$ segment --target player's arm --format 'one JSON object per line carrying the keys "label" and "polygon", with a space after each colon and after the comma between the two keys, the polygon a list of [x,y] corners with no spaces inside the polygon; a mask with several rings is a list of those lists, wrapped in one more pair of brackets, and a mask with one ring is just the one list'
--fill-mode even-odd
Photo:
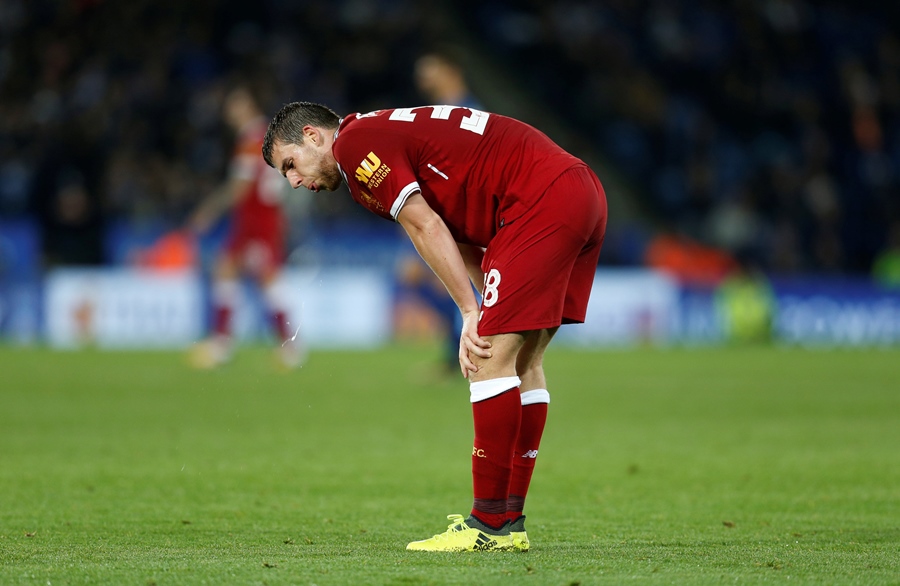
{"label": "player's arm", "polygon": [[467,377],[470,372],[476,372],[477,368],[471,360],[469,355],[490,358],[490,343],[479,336],[477,330],[480,309],[470,283],[466,265],[458,247],[445,223],[418,192],[414,192],[406,201],[397,216],[397,220],[404,228],[420,255],[443,283],[452,298],[459,308],[463,318],[463,326],[461,334],[459,359],[463,375]]}
{"label": "player's arm", "polygon": [[253,180],[241,177],[232,177],[201,201],[191,218],[190,223],[192,229],[197,232],[205,232],[224,214],[234,207],[244,194],[248,193],[252,187]]}
{"label": "player's arm", "polygon": [[470,280],[477,290],[481,291],[484,284],[484,274],[481,267],[485,250],[481,247],[472,245],[456,243],[467,270]]}

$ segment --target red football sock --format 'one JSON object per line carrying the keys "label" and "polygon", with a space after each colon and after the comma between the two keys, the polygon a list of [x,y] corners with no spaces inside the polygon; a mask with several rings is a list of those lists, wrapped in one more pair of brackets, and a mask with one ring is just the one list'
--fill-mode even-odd
{"label": "red football sock", "polygon": [[522,419],[513,459],[513,468],[510,483],[506,517],[513,521],[523,514],[525,500],[534,469],[539,446],[547,418],[548,408],[548,403],[534,403],[522,406]]}
{"label": "red football sock", "polygon": [[506,523],[506,507],[509,490],[514,448],[519,431],[522,410],[519,391],[516,387],[488,399],[472,403],[475,433],[472,461],[474,502],[471,514],[487,525],[498,529]]}
{"label": "red football sock", "polygon": [[212,287],[213,322],[212,326],[213,332],[216,336],[224,338],[230,338],[232,331],[232,319],[233,309],[237,303],[240,286],[237,281],[229,279],[215,281]]}
{"label": "red football sock", "polygon": [[292,337],[292,333],[289,330],[285,311],[278,310],[271,313],[271,317],[273,326],[280,342],[284,342],[288,340]]}
{"label": "red football sock", "polygon": [[214,316],[213,331],[217,336],[230,337],[231,333],[231,320],[232,310],[230,306],[224,305],[216,305],[214,309]]}

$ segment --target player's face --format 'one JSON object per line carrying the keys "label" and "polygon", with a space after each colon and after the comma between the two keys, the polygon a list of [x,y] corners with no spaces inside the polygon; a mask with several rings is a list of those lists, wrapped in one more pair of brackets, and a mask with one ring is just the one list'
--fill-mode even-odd
{"label": "player's face", "polygon": [[317,192],[321,189],[332,191],[336,190],[341,184],[342,178],[330,149],[330,145],[314,144],[307,138],[301,145],[276,142],[273,147],[272,159],[276,167],[294,189],[304,186],[310,191]]}

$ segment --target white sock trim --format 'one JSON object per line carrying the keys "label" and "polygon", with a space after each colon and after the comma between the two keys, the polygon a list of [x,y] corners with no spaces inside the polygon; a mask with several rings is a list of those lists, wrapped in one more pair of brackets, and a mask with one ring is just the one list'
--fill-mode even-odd
{"label": "white sock trim", "polygon": [[471,403],[476,403],[491,398],[520,385],[522,381],[516,376],[504,377],[475,382],[470,383],[470,399]]}
{"label": "white sock trim", "polygon": [[549,404],[550,400],[549,392],[545,389],[535,389],[521,393],[521,403],[523,406],[533,404],[545,403]]}

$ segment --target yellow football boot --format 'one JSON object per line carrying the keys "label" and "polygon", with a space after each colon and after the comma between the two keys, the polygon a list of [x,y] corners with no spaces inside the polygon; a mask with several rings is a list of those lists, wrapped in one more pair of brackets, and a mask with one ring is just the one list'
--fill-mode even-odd
{"label": "yellow football boot", "polygon": [[232,345],[227,337],[219,335],[214,335],[209,338],[194,344],[189,350],[187,357],[189,365],[194,368],[204,370],[210,370],[222,366],[231,360],[232,354]]}
{"label": "yellow football boot", "polygon": [[514,549],[524,552],[528,551],[530,547],[530,543],[525,528],[525,517],[523,514],[510,524],[510,533]]}
{"label": "yellow football boot", "polygon": [[508,530],[508,525],[503,528],[499,534],[471,516],[465,520],[462,515],[452,514],[446,517],[451,521],[447,531],[424,540],[412,542],[407,545],[407,550],[422,551],[454,552],[473,551],[500,551],[513,549],[513,542]]}

